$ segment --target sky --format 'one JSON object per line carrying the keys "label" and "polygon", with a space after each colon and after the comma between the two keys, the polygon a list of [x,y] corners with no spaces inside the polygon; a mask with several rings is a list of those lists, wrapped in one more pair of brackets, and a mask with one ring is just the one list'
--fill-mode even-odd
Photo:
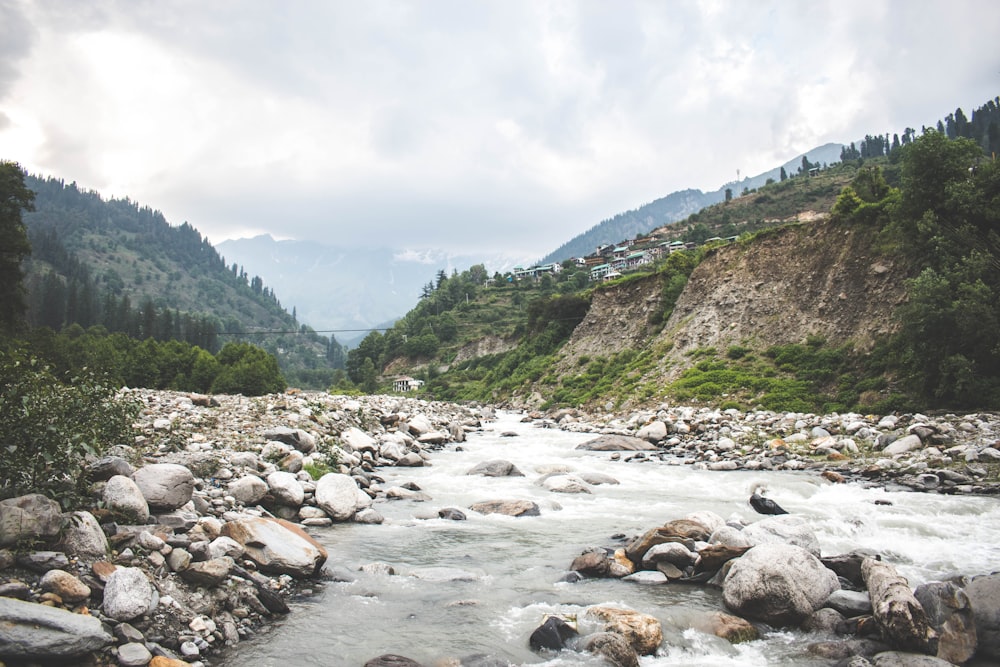
{"label": "sky", "polygon": [[214,243],[263,233],[331,245],[498,252],[539,257],[605,219],[683,188],[715,190],[737,177],[765,172],[816,146],[932,124],[960,106],[968,113],[1000,93],[1000,2],[958,0],[681,1],[404,0],[0,0],[0,159],[16,161],[31,173],[54,177],[160,210],[173,225],[188,221]]}

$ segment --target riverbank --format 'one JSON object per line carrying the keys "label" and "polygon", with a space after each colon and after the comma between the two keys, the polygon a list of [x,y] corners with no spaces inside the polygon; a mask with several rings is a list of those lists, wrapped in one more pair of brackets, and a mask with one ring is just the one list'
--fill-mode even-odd
{"label": "riverbank", "polygon": [[[431,461],[435,449],[460,447],[464,437],[492,419],[492,410],[392,397],[336,397],[323,394],[293,394],[252,399],[138,391],[144,406],[138,441],[114,452],[117,456],[91,467],[95,488],[94,524],[80,514],[51,540],[44,531],[29,538],[44,543],[45,549],[23,549],[27,535],[22,532],[4,552],[0,577],[5,595],[89,614],[99,622],[92,632],[100,648],[88,650],[93,664],[207,664],[219,647],[237,644],[283,614],[286,600],[308,597],[315,588],[313,576],[327,560],[327,550],[303,531],[348,522],[379,523],[379,502],[388,498],[419,498],[420,489],[384,485],[379,472],[390,467],[419,467]],[[711,470],[797,470],[944,493],[996,493],[997,479],[993,455],[1000,423],[994,415],[891,417],[785,415],[667,408],[628,415],[589,415],[574,411],[524,416],[540,427],[621,437],[620,449],[607,455],[623,461],[657,463]],[[174,497],[156,490],[182,491]],[[59,570],[73,578],[47,574]]]}

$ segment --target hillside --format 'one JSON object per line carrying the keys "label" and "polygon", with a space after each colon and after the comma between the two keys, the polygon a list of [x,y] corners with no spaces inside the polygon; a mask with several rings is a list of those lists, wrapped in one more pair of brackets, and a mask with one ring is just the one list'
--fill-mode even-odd
{"label": "hillside", "polygon": [[[25,263],[29,324],[58,330],[76,323],[85,329],[99,324],[109,331],[121,331],[138,338],[181,339],[214,352],[231,339],[252,342],[276,355],[285,373],[330,366],[343,356],[337,343],[312,333],[284,309],[273,290],[234,263],[228,267],[224,258],[188,223],[172,227],[159,212],[126,199],[105,200],[97,192],[86,192],[62,181],[28,176],[24,184],[36,194],[33,211],[24,213],[24,221],[33,251]],[[290,332],[284,335],[254,332]]]}

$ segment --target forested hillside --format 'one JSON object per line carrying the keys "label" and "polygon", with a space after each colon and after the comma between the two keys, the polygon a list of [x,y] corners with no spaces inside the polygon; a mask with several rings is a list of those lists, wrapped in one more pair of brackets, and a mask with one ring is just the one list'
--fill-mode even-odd
{"label": "forested hillside", "polygon": [[[653,235],[697,237],[706,244],[655,256],[609,281],[592,281],[588,267],[573,261],[533,277],[485,276],[473,271],[443,275],[425,291],[421,304],[384,335],[374,332],[349,356],[348,368],[353,380],[385,389],[393,377],[406,373],[427,381],[421,391],[436,398],[481,400],[536,407],[656,404],[671,401],[806,411],[1000,408],[1000,353],[993,334],[1000,322],[1000,169],[993,153],[1000,101],[994,99],[972,114],[976,121],[963,123],[961,109],[936,126],[897,136],[873,135],[844,148],[844,160],[825,169],[804,164],[805,169],[731,197]],[[728,240],[708,238],[723,228],[740,236]]]}
{"label": "forested hillside", "polygon": [[97,325],[109,333],[120,332],[138,340],[182,341],[216,354],[226,342],[251,342],[276,356],[283,370],[295,384],[328,386],[335,368],[343,366],[344,351],[336,339],[319,336],[284,309],[273,291],[234,263],[230,267],[209,242],[191,224],[170,225],[159,212],[127,199],[104,200],[98,193],[85,191],[59,180],[27,176],[25,186],[35,193],[34,210],[25,212],[24,219],[32,252],[24,264],[28,325],[59,331],[76,324],[85,330]]}

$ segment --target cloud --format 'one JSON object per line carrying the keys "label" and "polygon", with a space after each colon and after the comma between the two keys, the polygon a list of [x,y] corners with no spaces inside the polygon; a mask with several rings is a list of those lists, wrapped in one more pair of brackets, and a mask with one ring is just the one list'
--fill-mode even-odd
{"label": "cloud", "polygon": [[266,232],[285,237],[464,251],[480,245],[540,256],[605,218],[686,187],[715,189],[736,176],[763,172],[817,145],[933,122],[960,105],[968,110],[996,94],[999,57],[982,50],[1000,19],[1000,7],[964,1],[913,7],[894,0],[818,0],[810,3],[533,1],[321,2],[143,2],[106,0],[92,3],[24,2],[0,5],[0,87],[0,150],[32,169],[161,209],[171,222],[189,221],[214,240]]}

